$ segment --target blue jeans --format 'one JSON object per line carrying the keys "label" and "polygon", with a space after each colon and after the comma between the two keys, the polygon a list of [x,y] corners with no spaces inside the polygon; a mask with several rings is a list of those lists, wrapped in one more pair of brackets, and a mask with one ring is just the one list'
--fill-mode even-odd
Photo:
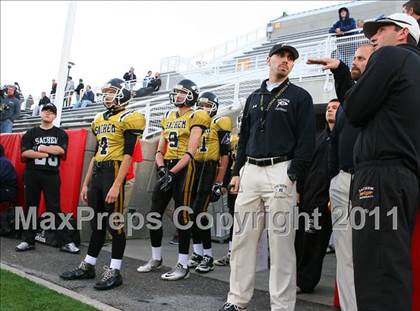
{"label": "blue jeans", "polygon": [[75,108],[84,108],[93,103],[89,100],[83,100],[81,101],[76,102],[76,104],[72,107]]}
{"label": "blue jeans", "polygon": [[7,119],[3,121],[0,121],[0,133],[11,133],[12,131],[13,126],[13,122],[9,119]]}

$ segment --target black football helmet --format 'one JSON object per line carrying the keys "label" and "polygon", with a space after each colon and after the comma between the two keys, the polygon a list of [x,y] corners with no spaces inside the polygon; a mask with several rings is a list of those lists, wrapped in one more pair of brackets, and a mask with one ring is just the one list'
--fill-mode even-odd
{"label": "black football helmet", "polygon": [[171,91],[169,94],[170,102],[178,107],[185,106],[191,107],[195,105],[199,94],[199,90],[197,85],[192,81],[188,79],[184,79],[179,82]]}
{"label": "black football helmet", "polygon": [[200,109],[207,111],[209,113],[210,117],[214,117],[217,113],[219,105],[218,97],[213,93],[211,92],[204,92],[199,95],[197,102],[197,108]]}
{"label": "black football helmet", "polygon": [[98,96],[97,101],[101,103],[109,110],[113,110],[120,107],[127,105],[131,97],[131,92],[126,82],[121,79],[117,78],[113,78],[106,83],[102,88],[102,93],[97,94]]}

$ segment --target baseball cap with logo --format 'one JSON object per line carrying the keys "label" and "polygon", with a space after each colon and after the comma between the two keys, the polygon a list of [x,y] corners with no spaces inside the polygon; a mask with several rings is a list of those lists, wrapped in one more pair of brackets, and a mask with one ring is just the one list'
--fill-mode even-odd
{"label": "baseball cap with logo", "polygon": [[363,31],[366,37],[369,39],[376,34],[377,30],[382,26],[387,25],[396,25],[402,28],[406,28],[409,30],[409,34],[413,37],[418,45],[420,34],[420,30],[419,26],[417,22],[413,17],[403,13],[395,13],[388,16],[382,16],[378,18],[374,21],[366,22],[363,27]]}
{"label": "baseball cap with logo", "polygon": [[44,105],[41,110],[41,111],[48,110],[54,113],[55,114],[57,114],[57,109],[55,105],[51,103],[47,103],[49,104]]}
{"label": "baseball cap with logo", "polygon": [[290,52],[293,56],[294,60],[298,59],[299,55],[298,51],[292,46],[280,43],[279,44],[275,44],[271,49],[269,53],[269,57],[281,51],[286,51]]}

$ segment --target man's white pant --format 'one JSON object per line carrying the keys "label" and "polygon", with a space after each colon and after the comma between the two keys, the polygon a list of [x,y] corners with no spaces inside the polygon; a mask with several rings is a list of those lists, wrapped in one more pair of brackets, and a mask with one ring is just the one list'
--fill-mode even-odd
{"label": "man's white pant", "polygon": [[245,308],[251,299],[254,291],[255,279],[257,245],[263,229],[267,226],[270,251],[270,273],[269,286],[271,305],[271,310],[284,310],[291,311],[295,309],[296,293],[296,259],[294,246],[295,232],[294,226],[296,209],[296,186],[288,179],[287,171],[290,161],[286,161],[270,166],[260,167],[246,163],[241,171],[241,186],[235,205],[235,213],[234,230],[232,243],[230,285],[227,301],[238,306]]}
{"label": "man's white pant", "polygon": [[336,276],[340,302],[341,310],[346,311],[357,311],[356,297],[355,293],[353,264],[352,243],[352,228],[349,219],[349,213],[350,209],[349,196],[351,180],[351,174],[345,172],[340,170],[339,174],[331,180],[330,189],[330,198],[332,210],[332,219],[335,251],[337,263]]}

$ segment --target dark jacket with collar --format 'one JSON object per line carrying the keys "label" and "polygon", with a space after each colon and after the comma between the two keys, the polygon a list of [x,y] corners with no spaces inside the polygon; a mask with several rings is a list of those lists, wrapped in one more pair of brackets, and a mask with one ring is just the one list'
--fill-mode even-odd
{"label": "dark jacket with collar", "polygon": [[420,56],[417,47],[406,44],[395,46],[384,46],[372,54],[364,72],[356,84],[350,91],[344,103],[344,109],[349,120],[353,126],[362,128],[354,148],[354,159],[355,165],[368,161],[398,159],[402,160],[414,173],[420,176],[420,74]]}
{"label": "dark jacket with collar", "polygon": [[[275,88],[270,93],[266,87],[267,80],[263,81],[261,87],[252,93],[247,99],[244,109],[238,145],[237,158],[233,172],[233,176],[238,176],[241,168],[246,161],[247,156],[258,158],[263,158],[281,156],[287,156],[292,158],[291,164],[288,171],[289,175],[294,175],[299,179],[303,178],[306,170],[310,163],[315,143],[315,117],[313,104],[311,95],[305,90],[287,81]],[[263,129],[260,120],[264,113],[260,110],[261,99],[265,111],[270,101],[272,101],[286,83],[290,83],[285,90],[275,101],[265,115],[265,121]]]}

